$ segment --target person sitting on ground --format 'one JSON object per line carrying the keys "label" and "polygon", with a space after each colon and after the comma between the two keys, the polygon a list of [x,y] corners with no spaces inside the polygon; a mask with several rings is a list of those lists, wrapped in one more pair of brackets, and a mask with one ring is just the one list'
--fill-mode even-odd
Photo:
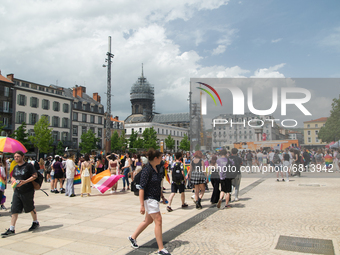
{"label": "person sitting on ground", "polygon": [[171,192],[172,192],[169,198],[169,206],[167,206],[167,211],[170,212],[174,210],[171,208],[171,204],[174,197],[178,190],[181,195],[182,207],[183,208],[189,207],[188,206],[185,202],[185,192],[184,194],[185,186],[184,181],[185,179],[183,163],[182,164],[180,160],[182,156],[182,152],[176,152],[175,157],[176,161],[173,163],[171,168],[172,170],[172,177]]}

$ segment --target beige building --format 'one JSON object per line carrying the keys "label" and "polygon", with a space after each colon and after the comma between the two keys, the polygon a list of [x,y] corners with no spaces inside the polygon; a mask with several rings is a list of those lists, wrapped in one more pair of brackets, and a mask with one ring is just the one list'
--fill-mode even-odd
{"label": "beige building", "polygon": [[318,139],[318,134],[319,132],[321,127],[325,126],[326,120],[327,122],[327,117],[323,117],[321,118],[309,121],[304,122],[304,144],[307,145],[325,145],[328,143],[324,143],[320,140],[322,139]]}

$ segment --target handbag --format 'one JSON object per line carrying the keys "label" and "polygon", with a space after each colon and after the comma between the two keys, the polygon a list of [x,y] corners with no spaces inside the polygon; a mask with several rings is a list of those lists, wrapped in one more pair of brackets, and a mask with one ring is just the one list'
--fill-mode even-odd
{"label": "handbag", "polygon": [[88,168],[85,168],[84,173],[83,177],[84,176],[85,177],[89,177],[90,175]]}

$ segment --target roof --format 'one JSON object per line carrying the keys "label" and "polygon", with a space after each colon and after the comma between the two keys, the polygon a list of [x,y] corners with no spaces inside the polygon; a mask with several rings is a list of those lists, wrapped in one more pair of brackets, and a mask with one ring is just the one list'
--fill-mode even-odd
{"label": "roof", "polygon": [[[82,93],[82,98],[78,96],[74,97],[73,96],[73,90],[69,88],[63,88],[65,92],[65,95],[66,97],[75,98],[80,101],[83,102],[94,103],[92,104],[98,105],[102,105],[102,104],[98,102],[91,97],[85,93]],[[56,87],[55,85],[54,87]]]}
{"label": "roof", "polygon": [[157,114],[153,116],[152,122],[163,123],[175,123],[186,122],[190,122],[190,118],[189,113],[172,113],[168,114]]}
{"label": "roof", "polygon": [[125,119],[125,123],[132,123],[145,122],[149,122],[149,120],[147,120],[147,117],[141,114],[133,114],[129,116]]}
{"label": "roof", "polygon": [[3,81],[8,83],[15,84],[13,82],[0,74],[0,81]]}
{"label": "roof", "polygon": [[125,121],[114,119],[116,118],[111,117],[111,121],[116,122],[123,122]]}
{"label": "roof", "polygon": [[326,122],[328,118],[329,117],[322,117],[314,120],[306,121],[303,123],[316,122]]}

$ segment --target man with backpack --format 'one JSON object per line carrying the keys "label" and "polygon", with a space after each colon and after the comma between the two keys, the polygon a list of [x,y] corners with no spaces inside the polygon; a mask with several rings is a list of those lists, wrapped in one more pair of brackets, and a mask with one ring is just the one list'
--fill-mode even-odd
{"label": "man with backpack", "polygon": [[177,192],[178,190],[181,195],[182,207],[183,208],[189,207],[188,206],[185,202],[185,192],[184,194],[185,186],[185,181],[184,168],[183,164],[180,160],[182,156],[182,152],[178,152],[174,155],[176,160],[173,164],[171,168],[172,168],[172,177],[171,192],[172,192],[169,198],[169,206],[167,206],[167,211],[169,212],[173,211],[171,207],[171,205],[173,198]]}
{"label": "man with backpack", "polygon": [[250,171],[248,171],[252,173],[253,172],[252,167],[252,162],[253,156],[251,152],[251,151],[250,149],[246,155],[247,166],[249,166]]}
{"label": "man with backpack", "polygon": [[32,226],[30,227],[28,231],[32,231],[39,227],[39,223],[37,220],[37,214],[34,205],[34,196],[35,190],[33,184],[33,182],[38,176],[37,172],[32,164],[28,163],[24,161],[24,154],[21,150],[14,153],[14,159],[17,163],[13,170],[13,174],[11,179],[12,187],[14,188],[11,211],[12,212],[11,223],[10,228],[5,232],[1,234],[4,237],[10,236],[15,234],[15,225],[18,218],[18,214],[24,210],[26,213],[30,212],[32,216],[33,220]]}
{"label": "man with backpack", "polygon": [[277,180],[279,183],[279,172],[281,172],[282,181],[284,181],[283,173],[282,168],[282,155],[280,155],[278,150],[276,150],[273,157],[273,161],[275,168],[275,170],[277,174]]}
{"label": "man with backpack", "polygon": [[232,155],[230,156],[229,156],[228,160],[230,160],[235,163],[234,164],[236,169],[236,173],[235,178],[232,179],[232,186],[234,186],[235,191],[234,196],[235,194],[235,198],[234,200],[235,202],[239,201],[238,194],[239,196],[239,192],[241,177],[241,170],[240,170],[242,163],[242,159],[236,154],[238,154],[238,150],[237,148],[233,148],[231,151]]}

